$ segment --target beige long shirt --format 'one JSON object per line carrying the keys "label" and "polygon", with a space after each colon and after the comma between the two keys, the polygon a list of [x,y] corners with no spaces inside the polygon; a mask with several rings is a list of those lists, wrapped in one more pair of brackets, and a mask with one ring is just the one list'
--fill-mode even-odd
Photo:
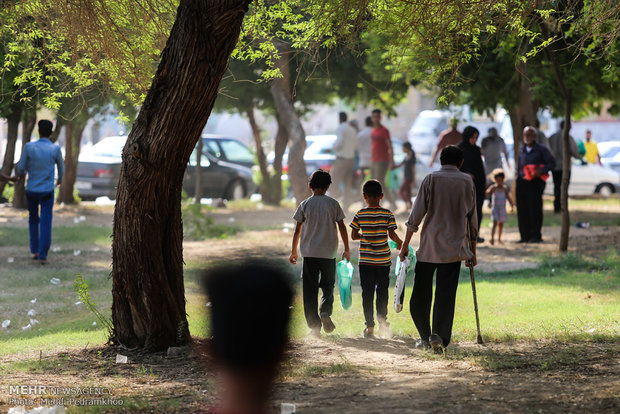
{"label": "beige long shirt", "polygon": [[441,169],[426,176],[422,182],[411,213],[406,226],[414,232],[418,231],[420,223],[424,220],[420,238],[420,245],[416,252],[417,260],[421,262],[438,263],[451,263],[469,259],[474,256],[470,247],[470,240],[476,240],[478,236],[477,225],[476,200],[475,188],[471,177],[467,174],[460,172],[456,166],[444,165]]}

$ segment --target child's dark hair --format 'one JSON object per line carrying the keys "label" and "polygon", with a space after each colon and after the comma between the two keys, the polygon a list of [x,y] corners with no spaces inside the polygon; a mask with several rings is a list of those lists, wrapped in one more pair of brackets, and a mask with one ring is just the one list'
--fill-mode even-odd
{"label": "child's dark hair", "polygon": [[406,148],[411,151],[412,149],[412,144],[409,142],[407,141],[403,143],[403,147]]}
{"label": "child's dark hair", "polygon": [[329,173],[321,169],[317,169],[319,170],[314,171],[310,178],[309,185],[311,189],[321,189],[326,190],[330,185],[332,183],[331,176]]}
{"label": "child's dark hair", "polygon": [[381,197],[382,193],[382,187],[379,181],[375,180],[376,179],[372,179],[367,181],[366,181],[363,186],[362,190],[365,195],[371,198],[377,198]]}
{"label": "child's dark hair", "polygon": [[505,174],[502,172],[496,174],[495,173],[494,178],[505,178]]}

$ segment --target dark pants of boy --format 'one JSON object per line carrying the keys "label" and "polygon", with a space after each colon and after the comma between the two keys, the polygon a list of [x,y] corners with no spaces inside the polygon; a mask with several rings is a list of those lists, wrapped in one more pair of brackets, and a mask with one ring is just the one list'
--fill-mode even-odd
{"label": "dark pants of boy", "polygon": [[519,177],[516,184],[516,199],[518,220],[518,224],[521,241],[525,242],[534,241],[540,241],[542,238],[541,230],[543,222],[543,202],[542,197],[545,187],[545,182],[540,179],[536,179],[529,181]]}
{"label": "dark pants of boy", "polygon": [[381,266],[360,264],[359,268],[362,291],[362,303],[366,327],[375,327],[373,311],[374,296],[376,290],[376,304],[377,318],[380,324],[386,323],[387,317],[388,293],[389,283],[389,276],[390,266]]}
{"label": "dark pants of boy", "polygon": [[[410,302],[410,312],[421,339],[427,341],[432,334],[437,334],[442,338],[444,347],[450,343],[454,314],[456,292],[458,285],[461,262],[447,263],[416,262],[414,284]],[[437,272],[432,322],[432,331],[430,323],[430,314],[432,298],[433,278],[435,271]]]}
{"label": "dark pants of boy", "polygon": [[[311,329],[321,328],[322,324],[319,315],[324,313],[331,316],[333,308],[336,265],[335,259],[315,258],[303,258],[302,282],[303,280],[303,297],[305,317],[308,325]],[[320,287],[322,295],[319,307],[318,300],[318,293]],[[317,307],[319,312],[317,314]]]}
{"label": "dark pants of boy", "polygon": [[[39,260],[46,260],[51,243],[52,218],[53,212],[54,196],[53,192],[48,193],[34,192],[26,191],[27,206],[29,211],[29,225],[30,249],[32,254],[38,254]],[[39,205],[40,207],[40,216],[39,213]]]}

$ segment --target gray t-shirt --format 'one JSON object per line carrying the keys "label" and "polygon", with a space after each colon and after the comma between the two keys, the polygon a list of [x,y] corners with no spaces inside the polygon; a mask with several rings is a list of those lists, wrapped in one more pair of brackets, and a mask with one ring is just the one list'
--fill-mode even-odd
{"label": "gray t-shirt", "polygon": [[308,257],[334,259],[337,255],[338,243],[338,234],[336,224],[339,221],[344,220],[345,216],[340,204],[334,199],[326,195],[314,195],[300,203],[293,217],[296,222],[303,223],[300,245],[300,252],[302,257]]}

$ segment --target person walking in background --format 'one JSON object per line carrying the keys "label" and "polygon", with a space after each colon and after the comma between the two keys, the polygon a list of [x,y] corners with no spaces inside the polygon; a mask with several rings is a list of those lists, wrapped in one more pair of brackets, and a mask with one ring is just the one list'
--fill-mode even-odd
{"label": "person walking in background", "polygon": [[365,118],[365,126],[358,134],[358,144],[359,168],[361,171],[363,177],[370,170],[371,166],[372,153],[371,146],[372,145],[371,136],[373,124],[372,118],[369,116]]}
{"label": "person walking in background", "polygon": [[551,153],[546,147],[536,142],[536,131],[533,127],[529,126],[523,130],[523,140],[525,145],[520,149],[517,168],[516,195],[517,214],[520,239],[519,243],[542,243],[541,231],[543,222],[543,202],[542,198],[548,173],[555,167],[556,162]]}
{"label": "person walking in background", "polygon": [[336,132],[337,138],[334,147],[334,151],[336,158],[333,167],[333,177],[332,194],[334,198],[338,199],[342,196],[343,200],[342,205],[344,211],[348,210],[350,203],[354,174],[355,155],[358,144],[357,132],[347,121],[347,114],[340,111],[339,116],[340,124]]}
{"label": "person walking in background", "polygon": [[444,148],[449,145],[454,145],[456,146],[460,144],[462,140],[462,134],[457,129],[458,123],[458,119],[454,118],[450,122],[451,128],[445,130],[441,132],[438,139],[438,143],[433,152],[431,156],[429,167],[432,168],[436,160],[437,155],[441,153]]}
{"label": "person walking in background", "polygon": [[[561,121],[559,130],[549,138],[549,144],[551,153],[555,160],[555,165],[552,171],[554,190],[554,213],[561,213],[561,185],[563,174],[563,142],[562,133],[564,126],[564,121]],[[576,143],[572,136],[569,136],[570,150],[570,155],[575,158],[580,159],[581,157]],[[570,171],[569,173],[568,179],[570,183]]]}
{"label": "person walking in background", "polygon": [[[291,264],[296,264],[298,257],[297,245],[300,245],[301,254],[303,258],[303,267],[302,274],[304,313],[308,325],[315,336],[320,336],[321,326],[327,334],[336,329],[331,317],[333,309],[336,263],[335,259],[338,247],[338,228],[344,247],[343,257],[350,261],[350,253],[348,235],[344,221],[345,215],[338,202],[325,194],[331,183],[331,177],[328,172],[319,169],[312,174],[309,185],[313,195],[300,203],[293,217],[296,223],[289,260]],[[322,291],[322,296],[318,314],[317,312],[317,298],[319,287]]]}
{"label": "person walking in background", "polygon": [[485,173],[488,177],[496,168],[502,168],[502,162],[501,155],[505,155],[506,163],[509,164],[509,154],[504,139],[499,136],[496,128],[489,128],[488,132],[488,136],[483,139],[481,145],[481,150],[484,160]]}
{"label": "person walking in background", "polygon": [[51,244],[54,195],[54,186],[55,166],[58,172],[57,186],[61,183],[64,171],[63,157],[59,146],[51,142],[49,138],[53,130],[53,123],[48,120],[40,120],[38,124],[39,140],[35,142],[30,142],[25,145],[20,159],[16,167],[16,174],[22,177],[28,172],[28,178],[26,186],[26,197],[29,214],[29,226],[30,250],[33,255],[33,260],[39,260],[40,264],[45,264]]}
{"label": "person walking in background", "polygon": [[[476,191],[473,181],[469,175],[458,171],[463,162],[463,151],[455,146],[447,146],[442,151],[440,157],[441,169],[426,176],[422,182],[410,216],[406,223],[407,231],[400,253],[400,260],[403,261],[408,254],[409,244],[414,233],[418,231],[420,224],[424,220],[420,238],[420,245],[416,252],[417,262],[415,268],[414,284],[410,302],[411,315],[420,336],[415,346],[422,348],[433,348],[437,353],[450,343],[454,316],[455,302],[462,260],[466,260],[468,266],[476,266],[476,243],[478,232],[476,209]],[[437,273],[434,305],[431,328],[430,318],[433,284],[433,278]]]}
{"label": "person walking in background", "polygon": [[410,211],[412,204],[411,200],[412,196],[412,189],[416,187],[416,175],[415,171],[416,155],[410,142],[404,142],[402,149],[406,156],[402,162],[394,167],[395,168],[403,167],[403,181],[399,190],[399,194],[405,203],[407,211]]}
{"label": "person walking in background", "polygon": [[549,149],[550,148],[549,141],[549,140],[544,133],[544,132],[541,131],[540,126],[540,122],[537,118],[535,121],[536,141],[537,143],[546,147]]}
{"label": "person walking in background", "polygon": [[375,325],[373,311],[374,299],[376,291],[376,301],[377,317],[380,330],[384,336],[389,336],[389,324],[387,320],[387,314],[389,279],[389,274],[391,263],[391,251],[388,245],[388,237],[396,243],[399,250],[403,242],[395,232],[397,225],[393,213],[389,210],[381,207],[380,202],[383,197],[381,185],[377,180],[369,180],[363,186],[363,196],[367,206],[356,213],[350,225],[351,229],[351,240],[360,240],[359,272],[362,291],[362,303],[366,327],[362,333],[365,338],[373,337]]}
{"label": "person walking in background", "polygon": [[375,108],[372,112],[372,118],[373,128],[371,132],[371,178],[378,180],[384,190],[384,194],[392,209],[396,209],[396,203],[390,190],[386,185],[386,176],[390,168],[393,164],[393,151],[390,134],[389,130],[381,124],[382,116],[381,110]]}
{"label": "person walking in background", "polygon": [[586,130],[586,140],[584,144],[585,148],[585,157],[586,161],[591,164],[601,164],[600,156],[598,148],[596,141],[592,141],[592,134],[590,130]]}
{"label": "person walking in background", "polygon": [[510,195],[510,189],[504,184],[505,176],[503,169],[499,168],[492,171],[492,176],[495,182],[486,191],[486,195],[492,197],[492,218],[493,222],[492,233],[490,242],[493,246],[495,238],[495,231],[498,230],[498,243],[503,245],[504,244],[501,239],[503,230],[503,225],[507,220],[506,203],[507,199],[514,211],[514,204]]}
{"label": "person walking in background", "polygon": [[[463,152],[464,161],[460,169],[463,172],[468,174],[472,177],[476,190],[477,222],[478,234],[482,219],[482,209],[485,198],[486,182],[486,176],[482,159],[481,149],[475,144],[480,133],[475,127],[467,126],[464,130],[462,136],[462,141],[458,146]],[[478,236],[477,242],[480,243],[484,242],[484,239]]]}

